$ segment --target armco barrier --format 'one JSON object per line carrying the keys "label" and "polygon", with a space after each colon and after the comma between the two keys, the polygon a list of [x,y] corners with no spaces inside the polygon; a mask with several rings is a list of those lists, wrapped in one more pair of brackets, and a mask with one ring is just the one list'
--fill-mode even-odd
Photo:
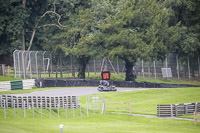
{"label": "armco barrier", "polygon": [[11,86],[11,90],[23,90],[23,84],[22,80],[18,80],[20,81],[12,81],[10,82]]}
{"label": "armco barrier", "polygon": [[[38,87],[64,87],[81,86],[98,86],[99,84],[99,80],[93,80],[75,79],[47,79],[43,80],[36,80],[35,86],[36,85]],[[143,88],[171,88],[188,87],[200,87],[200,86],[191,85],[177,84],[173,84],[155,83],[144,82],[128,81],[112,81],[113,85],[115,85],[117,87],[126,87]]]}

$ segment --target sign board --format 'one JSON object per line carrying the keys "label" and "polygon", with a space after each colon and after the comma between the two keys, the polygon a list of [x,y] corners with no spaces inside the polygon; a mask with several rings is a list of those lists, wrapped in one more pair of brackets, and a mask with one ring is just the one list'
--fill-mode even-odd
{"label": "sign board", "polygon": [[168,78],[172,77],[172,75],[171,68],[161,68],[163,78]]}
{"label": "sign board", "polygon": [[104,71],[101,73],[102,79],[103,80],[110,80],[110,72],[108,71]]}

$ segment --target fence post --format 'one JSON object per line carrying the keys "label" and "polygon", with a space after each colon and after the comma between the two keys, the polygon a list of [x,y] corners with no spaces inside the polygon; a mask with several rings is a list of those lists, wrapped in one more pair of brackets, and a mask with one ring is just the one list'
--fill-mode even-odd
{"label": "fence post", "polygon": [[171,112],[171,117],[173,117],[173,105],[171,104],[170,106],[171,110],[170,114]]}
{"label": "fence post", "polygon": [[25,100],[22,104],[23,104],[24,110],[24,118],[26,118],[26,109],[25,102],[26,104]]}
{"label": "fence post", "polygon": [[34,118],[34,102],[32,102],[33,114],[33,120]]}
{"label": "fence post", "polygon": [[142,61],[142,74],[144,80],[144,70],[143,59]]}
{"label": "fence post", "polygon": [[195,112],[197,112],[197,101],[195,104]]}
{"label": "fence post", "polygon": [[155,80],[156,78],[156,65],[155,67],[156,63],[155,65],[155,60],[153,61],[154,63],[154,70]]}
{"label": "fence post", "polygon": [[4,101],[4,115],[6,119],[6,108],[5,99]]}
{"label": "fence post", "polygon": [[2,108],[2,95],[0,95],[0,108]]}
{"label": "fence post", "polygon": [[101,113],[101,103],[102,105],[101,101],[99,102],[100,106],[100,115]]}
{"label": "fence post", "polygon": [[178,81],[180,77],[179,76],[179,65],[178,54],[176,55],[177,67],[177,73]]}
{"label": "fence post", "polygon": [[93,112],[95,116],[95,111],[94,100],[93,102]]}
{"label": "fence post", "polygon": [[66,114],[66,121],[67,119],[67,107],[68,109],[67,104],[65,104]]}
{"label": "fence post", "polygon": [[58,103],[57,107],[58,115],[58,120],[59,118],[59,107],[60,105]]}
{"label": "fence post", "polygon": [[104,114],[106,114],[106,102],[104,98]]}
{"label": "fence post", "polygon": [[129,115],[133,115],[131,113],[131,102],[129,102]]}
{"label": "fence post", "polygon": [[82,113],[81,106],[81,102],[80,104],[80,115],[82,118]]}
{"label": "fence post", "polygon": [[158,113],[158,117],[160,117],[160,105],[157,105]]}
{"label": "fence post", "polygon": [[60,124],[60,133],[63,133],[63,124]]}
{"label": "fence post", "polygon": [[72,105],[73,111],[73,118],[75,118],[74,106],[74,104]]}
{"label": "fence post", "polygon": [[175,104],[175,115],[178,116],[178,106],[179,105]]}
{"label": "fence post", "polygon": [[188,66],[188,70],[189,80],[191,78],[190,73],[190,66],[189,59],[189,55],[187,58]]}
{"label": "fence post", "polygon": [[183,104],[185,105],[185,114],[189,113],[188,112],[188,104],[187,103]]}
{"label": "fence post", "polygon": [[51,120],[51,103],[50,101],[49,105],[50,117]]}
{"label": "fence post", "polygon": [[16,114],[15,105],[15,99],[13,102],[14,106],[13,104],[14,110],[14,118],[16,118]]}
{"label": "fence post", "polygon": [[42,115],[42,103],[40,103],[41,111],[41,120],[43,116]]}

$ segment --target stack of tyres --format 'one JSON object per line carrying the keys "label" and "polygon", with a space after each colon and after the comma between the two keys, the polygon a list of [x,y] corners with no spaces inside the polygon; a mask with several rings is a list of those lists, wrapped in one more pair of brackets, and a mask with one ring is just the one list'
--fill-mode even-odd
{"label": "stack of tyres", "polygon": [[22,80],[18,81],[11,81],[11,90],[23,90],[23,84]]}

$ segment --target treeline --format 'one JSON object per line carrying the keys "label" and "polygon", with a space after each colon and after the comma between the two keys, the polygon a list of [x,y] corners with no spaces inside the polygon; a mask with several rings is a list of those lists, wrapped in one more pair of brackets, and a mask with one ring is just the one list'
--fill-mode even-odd
{"label": "treeline", "polygon": [[65,56],[72,55],[79,61],[79,78],[85,78],[85,69],[89,60],[94,57],[108,57],[110,58],[117,57],[125,61],[126,75],[126,81],[134,80],[136,77],[133,73],[133,67],[137,59],[150,60],[155,59],[164,60],[166,55],[170,53],[174,53],[183,56],[192,56],[198,58],[200,51],[200,0],[115,0],[1,0],[0,3],[0,58],[11,55],[15,49],[30,50],[46,50],[65,55]]}

